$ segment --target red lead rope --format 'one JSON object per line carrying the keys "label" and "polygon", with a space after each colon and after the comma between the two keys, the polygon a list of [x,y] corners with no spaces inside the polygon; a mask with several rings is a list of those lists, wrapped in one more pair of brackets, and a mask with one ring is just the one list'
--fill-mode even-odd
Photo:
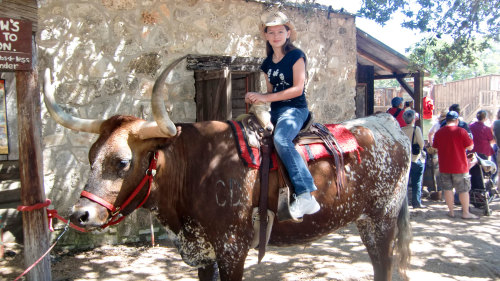
{"label": "red lead rope", "polygon": [[116,224],[123,220],[126,217],[119,212],[126,208],[142,189],[148,181],[148,188],[146,196],[143,200],[136,208],[137,209],[141,207],[145,203],[148,198],[150,194],[153,179],[156,174],[157,160],[158,156],[158,152],[155,152],[154,156],[145,175],[142,180],[139,184],[127,199],[121,206],[117,207],[103,199],[93,194],[86,191],[82,191],[81,196],[89,199],[99,204],[108,209],[111,213],[111,219],[105,224],[100,227],[105,229],[107,226]]}
{"label": "red lead rope", "polygon": [[[105,207],[112,212],[112,217],[108,223],[102,226],[102,228],[118,223],[126,217],[124,216],[117,218],[120,214],[120,211],[124,209],[134,199],[148,180],[148,190],[146,195],[142,202],[136,207],[136,209],[141,207],[146,201],[150,194],[152,182],[156,172],[158,153],[156,151],[145,176],[140,183],[125,202],[120,207],[116,208],[110,203],[101,198],[86,191],[82,191],[81,196],[85,197]],[[82,232],[86,232],[86,230],[75,225],[58,215],[57,210],[47,209],[48,222],[50,231],[53,232],[52,219],[55,217],[66,223],[66,226],[64,230],[56,239],[52,246],[33,264],[25,270],[22,274],[17,277],[14,281],[18,280],[28,272],[35,266],[51,251],[58,241],[67,230],[69,226]],[[51,199],[46,199],[45,203],[39,203],[29,206],[23,206],[21,205],[17,207],[17,211],[31,211],[41,209],[49,206],[51,203]]]}
{"label": "red lead rope", "polygon": [[[45,203],[39,203],[29,206],[23,206],[21,205],[17,207],[18,212],[19,211],[31,211],[44,208],[44,207],[48,207],[51,203],[51,199],[46,199]],[[60,216],[59,214],[58,216],[57,210],[49,209],[47,209],[47,213],[49,230],[52,232],[54,231],[53,224],[52,222],[54,217],[59,219],[65,223],[69,222],[68,221]],[[70,226],[75,229],[82,232],[86,232],[86,230],[75,225],[71,223],[70,222]]]}

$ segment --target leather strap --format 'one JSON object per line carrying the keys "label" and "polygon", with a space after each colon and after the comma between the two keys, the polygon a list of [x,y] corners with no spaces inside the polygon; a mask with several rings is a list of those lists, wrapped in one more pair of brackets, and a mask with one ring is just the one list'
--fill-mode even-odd
{"label": "leather strap", "polygon": [[266,234],[268,221],[267,217],[268,201],[269,180],[269,176],[270,154],[272,147],[272,137],[265,137],[262,141],[261,149],[262,159],[260,170],[261,179],[260,180],[260,188],[259,211],[260,224],[259,237],[259,246],[258,263],[260,263],[265,254],[267,238]]}
{"label": "leather strap", "polygon": [[337,174],[337,184],[338,190],[337,195],[340,199],[340,194],[344,187],[344,181],[345,177],[344,170],[344,166],[343,151],[340,145],[335,138],[331,132],[323,125],[319,123],[314,123],[311,127],[311,131],[318,135],[322,139],[325,144],[326,148],[330,151],[334,158]]}

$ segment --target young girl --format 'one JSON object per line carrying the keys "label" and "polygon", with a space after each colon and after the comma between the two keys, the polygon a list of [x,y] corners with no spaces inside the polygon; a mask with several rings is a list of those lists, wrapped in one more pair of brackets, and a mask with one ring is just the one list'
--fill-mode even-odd
{"label": "young girl", "polygon": [[301,129],[308,117],[309,113],[304,91],[306,75],[306,58],[304,53],[293,45],[292,41],[296,39],[296,32],[294,27],[286,16],[280,12],[270,14],[261,26],[261,32],[266,41],[267,57],[260,68],[265,74],[267,85],[267,94],[248,92],[245,97],[246,103],[271,102],[271,120],[275,127],[273,140],[277,152],[285,166],[295,190],[295,198],[290,207],[292,216],[299,218],[306,214],[312,214],[319,211],[320,205],[310,193],[317,189],[306,164],[296,150],[292,141]]}

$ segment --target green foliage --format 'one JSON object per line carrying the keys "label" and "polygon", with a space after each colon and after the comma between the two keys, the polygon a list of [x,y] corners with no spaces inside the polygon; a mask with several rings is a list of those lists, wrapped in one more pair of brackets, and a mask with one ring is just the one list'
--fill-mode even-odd
{"label": "green foliage", "polygon": [[485,49],[480,43],[476,43],[468,49],[465,55],[460,55],[457,49],[461,47],[442,40],[431,37],[426,39],[428,42],[420,42],[411,48],[410,61],[410,69],[416,70],[425,68],[429,72],[431,77],[436,78],[436,80],[444,80],[448,81],[459,80],[490,74],[496,74],[500,73],[500,42],[493,42],[490,48]]}
{"label": "green foliage", "polygon": [[378,23],[384,25],[394,13],[400,12],[404,15],[405,19],[401,26],[430,35],[422,40],[412,48],[410,57],[413,67],[417,69],[425,69],[436,74],[440,78],[448,76],[464,66],[475,67],[478,63],[478,55],[488,49],[492,43],[500,41],[499,33],[500,27],[500,1],[496,0],[413,0],[409,1],[399,0],[363,0],[363,4],[358,14],[363,17],[374,20]]}
{"label": "green foliage", "polygon": [[375,80],[374,85],[375,88],[397,88],[402,87],[396,79],[384,79],[382,80]]}

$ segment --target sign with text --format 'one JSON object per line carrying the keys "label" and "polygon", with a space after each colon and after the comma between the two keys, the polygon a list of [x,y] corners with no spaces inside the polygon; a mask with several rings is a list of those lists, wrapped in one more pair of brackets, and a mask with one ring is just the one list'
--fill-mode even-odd
{"label": "sign with text", "polygon": [[0,71],[7,71],[32,70],[32,24],[30,21],[0,17]]}

